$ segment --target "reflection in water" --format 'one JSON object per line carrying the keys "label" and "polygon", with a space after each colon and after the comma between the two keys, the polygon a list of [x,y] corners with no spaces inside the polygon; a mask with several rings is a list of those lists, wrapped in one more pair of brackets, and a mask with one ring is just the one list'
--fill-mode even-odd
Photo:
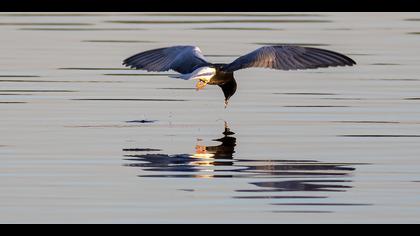
{"label": "reflection in water", "polygon": [[[284,191],[320,191],[324,192],[331,191],[335,192],[344,191],[348,188],[352,187],[343,184],[352,181],[340,180],[299,180],[297,181],[293,181],[271,182],[264,182],[250,183],[259,187],[268,188],[270,190],[261,190],[258,192],[267,191],[265,192]],[[337,184],[331,184],[335,182]],[[242,190],[245,191],[247,190]]]}
{"label": "reflection in water", "polygon": [[[242,159],[234,157],[237,140],[226,123],[222,138],[212,139],[220,144],[213,146],[196,145],[196,152],[192,154],[165,154],[153,153],[140,154],[154,149],[141,148],[125,149],[127,160],[131,162],[125,166],[140,168],[144,171],[153,173],[138,176],[142,178],[152,177],[171,178],[243,178],[252,179],[251,185],[258,188],[234,190],[239,194],[249,194],[249,196],[233,196],[236,199],[324,199],[330,196],[312,195],[313,191],[319,193],[344,192],[351,188],[351,175],[355,170],[354,166],[358,163],[329,163],[310,160],[284,160]],[[318,205],[356,205],[351,203],[324,203]],[[299,192],[299,195],[289,195],[293,192]],[[313,206],[319,203],[305,203]],[[265,195],[250,195],[256,193]],[[281,193],[285,195],[271,195]]]}
{"label": "reflection in water", "polygon": [[163,172],[173,172],[170,174],[165,174],[161,173],[152,175],[142,175],[138,177],[167,177],[178,178],[182,177],[209,178],[232,177],[241,177],[231,174],[225,174],[229,172],[240,172],[242,168],[238,169],[224,170],[213,169],[217,166],[234,166],[233,157],[234,151],[236,144],[236,138],[232,136],[235,133],[232,133],[225,123],[225,129],[223,133],[224,137],[212,140],[222,144],[215,146],[207,146],[196,144],[196,152],[193,154],[177,154],[173,155],[163,154],[126,155],[126,157],[130,157],[129,161],[133,161],[135,163],[127,164],[127,166],[136,167],[140,167],[146,171]]}
{"label": "reflection in water", "polygon": [[144,120],[138,120],[126,121],[126,123],[154,123],[158,121],[156,120],[148,120],[142,119]]}

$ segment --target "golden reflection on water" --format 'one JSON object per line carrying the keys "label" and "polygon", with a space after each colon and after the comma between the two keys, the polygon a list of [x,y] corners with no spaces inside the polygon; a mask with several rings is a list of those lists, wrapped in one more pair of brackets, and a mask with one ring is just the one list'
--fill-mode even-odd
{"label": "golden reflection on water", "polygon": [[207,146],[203,145],[196,144],[196,153],[191,156],[191,157],[195,158],[206,159],[211,159],[215,156],[214,153],[208,153],[207,150]]}

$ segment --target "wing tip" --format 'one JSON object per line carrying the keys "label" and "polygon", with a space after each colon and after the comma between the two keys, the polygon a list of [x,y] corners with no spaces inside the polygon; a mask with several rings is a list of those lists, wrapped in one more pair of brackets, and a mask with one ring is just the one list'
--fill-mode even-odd
{"label": "wing tip", "polygon": [[135,69],[135,66],[128,63],[129,62],[124,61],[122,64],[122,65],[131,69]]}
{"label": "wing tip", "polygon": [[346,56],[345,55],[345,59],[346,61],[341,65],[338,66],[347,66],[351,67],[357,65],[356,61],[355,61],[352,59]]}
{"label": "wing tip", "polygon": [[334,52],[335,53],[339,55],[341,55],[342,58],[346,61],[346,65],[349,66],[357,65],[356,61],[349,57],[343,54],[338,53]]}

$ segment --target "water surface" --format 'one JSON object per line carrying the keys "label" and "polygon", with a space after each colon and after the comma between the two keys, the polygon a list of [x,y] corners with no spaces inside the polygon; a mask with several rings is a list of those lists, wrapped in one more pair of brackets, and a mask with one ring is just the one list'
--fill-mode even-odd
{"label": "water surface", "polygon": [[[419,24],[420,14],[414,13],[0,13],[0,110],[0,223],[7,223],[331,223],[419,223],[420,215],[420,95],[420,57],[415,49],[420,48]],[[257,69],[237,71],[238,93],[231,99],[228,109],[224,109],[222,91],[217,87],[207,87],[204,91],[196,92],[191,82],[167,78],[175,72],[151,73],[127,69],[121,65],[123,59],[143,50],[179,44],[198,45],[210,61],[224,63],[264,45],[293,44],[330,49],[345,53],[359,63],[356,67],[334,68],[292,72]]]}

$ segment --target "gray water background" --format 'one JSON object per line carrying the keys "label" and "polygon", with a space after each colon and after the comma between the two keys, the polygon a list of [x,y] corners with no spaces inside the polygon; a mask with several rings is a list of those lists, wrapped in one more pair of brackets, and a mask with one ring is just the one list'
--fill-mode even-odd
{"label": "gray water background", "polygon": [[[337,223],[420,223],[420,14],[415,13],[70,13],[0,13],[0,223]],[[355,67],[333,68],[292,72],[261,69],[240,70],[235,74],[239,87],[228,108],[224,109],[222,91],[214,85],[196,93],[193,82],[168,79],[168,73],[150,73],[126,69],[121,64],[122,60],[140,51],[174,45],[198,45],[210,61],[226,63],[263,45],[290,43],[335,50],[350,56],[359,64]],[[223,153],[214,155],[195,155],[197,144]],[[232,133],[223,134],[225,121]]]}

